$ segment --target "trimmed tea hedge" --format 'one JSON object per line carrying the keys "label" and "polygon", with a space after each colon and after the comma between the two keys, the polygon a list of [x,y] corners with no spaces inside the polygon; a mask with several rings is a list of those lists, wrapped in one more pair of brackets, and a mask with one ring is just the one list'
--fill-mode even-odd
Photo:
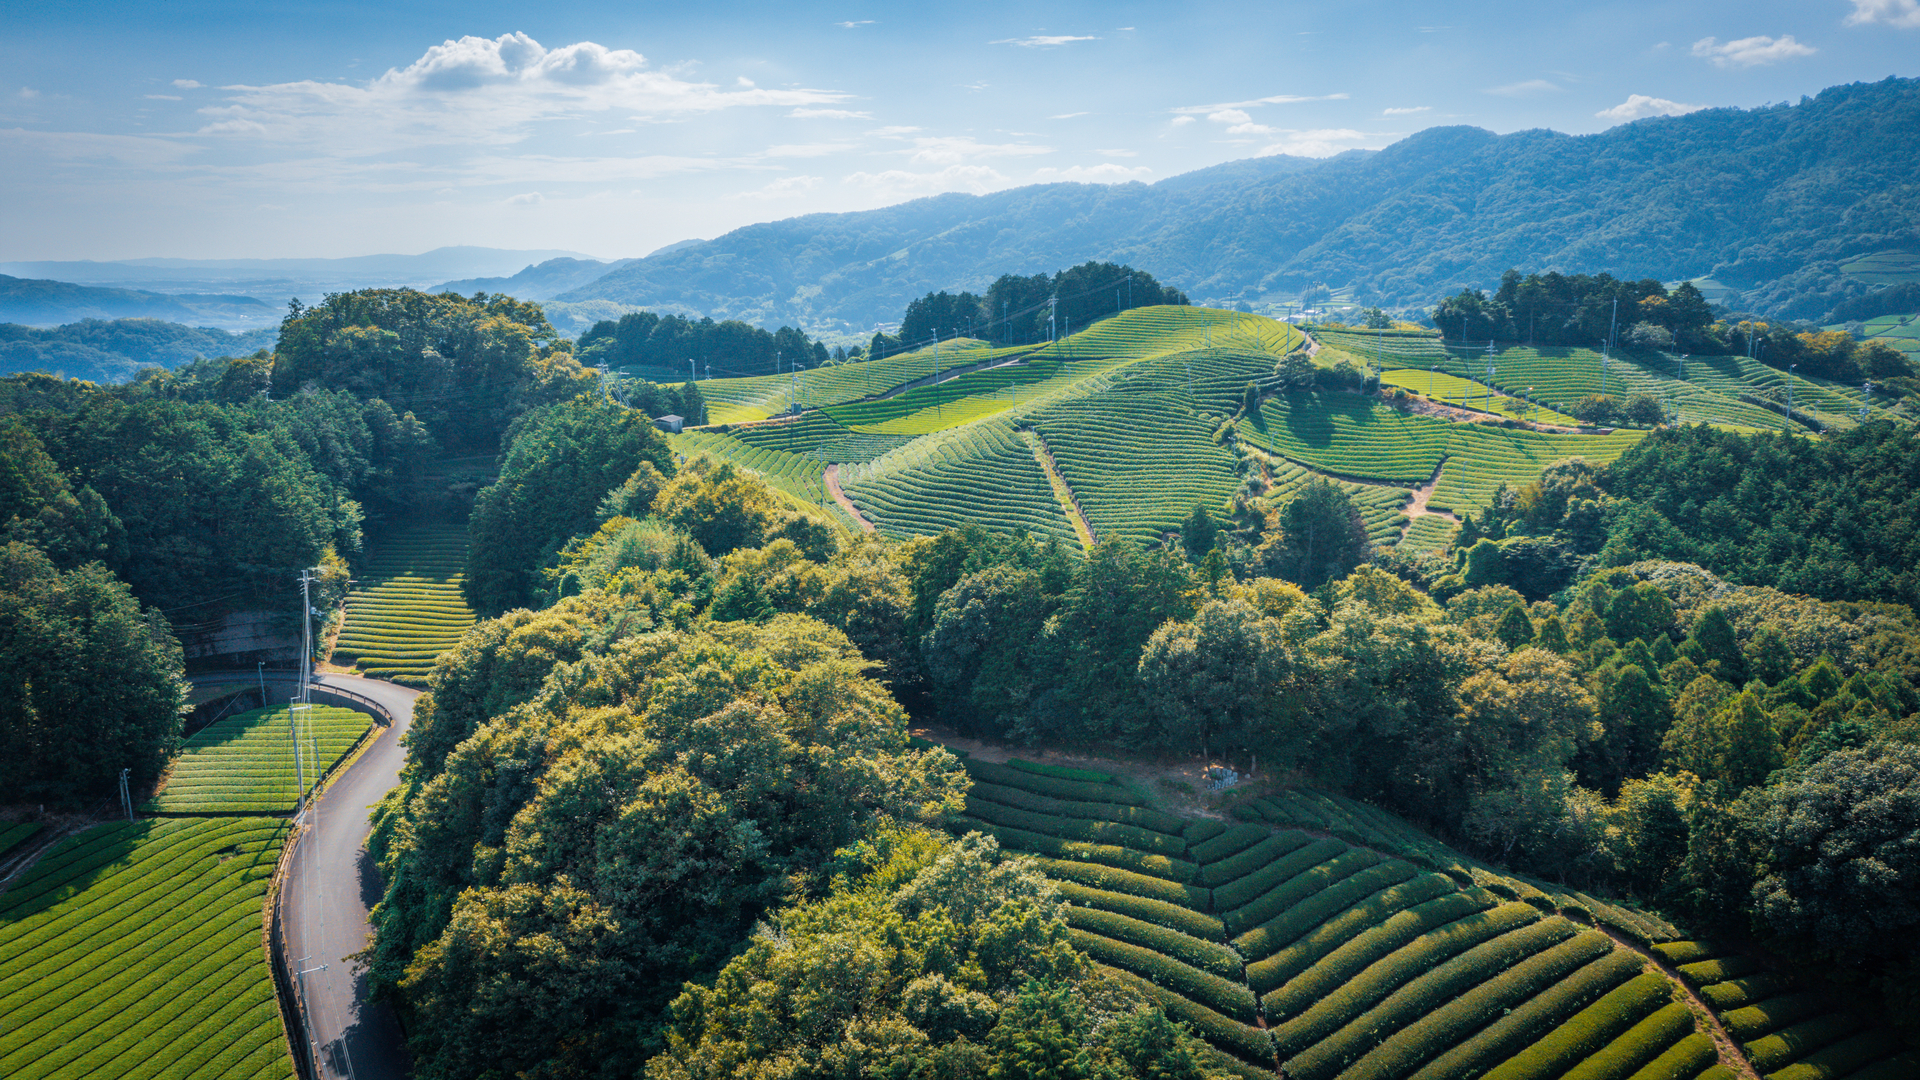
{"label": "trimmed tea hedge", "polygon": [[144,821],[105,825],[61,842],[0,898],[0,1074],[14,1080],[79,1076],[290,1078],[294,1071],[262,946],[264,896],[286,834],[286,821],[257,818]]}
{"label": "trimmed tea hedge", "polygon": [[[1266,1011],[1278,1051],[1285,1057],[1302,1053],[1407,984],[1481,944],[1530,927],[1540,921],[1537,913],[1520,905],[1507,905],[1461,919],[1425,934],[1360,971],[1342,970],[1338,978],[1311,980],[1321,985],[1306,1001],[1288,1001],[1293,1007],[1278,1014],[1291,1017],[1272,1028],[1276,1012],[1270,1008]],[[1571,923],[1555,919],[1542,933],[1542,948],[1574,933]],[[1319,973],[1319,964],[1303,980]],[[1293,991],[1294,982],[1282,990]]]}
{"label": "trimmed tea hedge", "polygon": [[1690,983],[1697,986],[1727,981],[1753,973],[1759,968],[1758,963],[1748,957],[1734,956],[1677,965],[1678,972]]}
{"label": "trimmed tea hedge", "polygon": [[4,855],[36,834],[42,829],[41,824],[33,822],[0,824],[0,855]]}
{"label": "trimmed tea hedge", "polygon": [[1099,844],[1111,844],[1175,858],[1185,852],[1185,841],[1180,838],[1121,823],[1032,812],[969,795],[966,800],[966,812],[971,816],[1002,826],[1055,836],[1064,839]]}
{"label": "trimmed tea hedge", "polygon": [[1242,985],[1187,965],[1153,950],[1139,947],[1072,927],[1067,933],[1075,946],[1097,961],[1125,969],[1242,1023],[1251,1023],[1255,1018],[1256,1003],[1251,991]]}
{"label": "trimmed tea hedge", "polygon": [[1488,1072],[1485,1080],[1546,1080],[1564,1075],[1568,1070],[1671,1001],[1671,983],[1662,975],[1645,972],[1616,988],[1532,1045]]}
{"label": "trimmed tea hedge", "polygon": [[1841,1039],[1856,1032],[1862,1025],[1858,1018],[1848,1014],[1831,1013],[1787,1027],[1775,1033],[1743,1044],[1743,1049],[1755,1069],[1763,1074],[1773,1072]]}
{"label": "trimmed tea hedge", "polygon": [[1177,817],[1140,806],[1110,802],[1094,802],[1063,800],[1017,788],[976,780],[969,792],[973,796],[1004,805],[1040,813],[1107,821],[1137,826],[1184,839],[1185,823]]}
{"label": "trimmed tea hedge", "polygon": [[1702,1070],[1717,1062],[1717,1051],[1710,1036],[1696,1031],[1674,1043],[1657,1057],[1633,1073],[1627,1080],[1689,1080]]}
{"label": "trimmed tea hedge", "polygon": [[142,805],[146,812],[166,814],[240,813],[261,814],[288,812],[296,807],[300,790],[290,727],[292,717],[298,717],[306,785],[312,785],[334,767],[373,726],[369,714],[341,707],[316,705],[293,712],[286,706],[251,711],[217,721],[193,736],[182,750],[162,791]]}
{"label": "trimmed tea hedge", "polygon": [[1219,940],[1224,933],[1220,920],[1176,903],[1092,887],[1068,880],[1056,880],[1055,885],[1066,900],[1078,906],[1113,912],[1168,928],[1210,942]]}
{"label": "trimmed tea hedge", "polygon": [[[1283,920],[1299,923],[1320,919],[1340,910],[1380,888],[1407,880],[1419,873],[1418,868],[1399,860],[1384,861],[1375,853],[1363,850],[1352,850],[1322,866],[1297,876],[1223,918],[1230,933],[1240,934],[1255,926],[1268,926],[1271,945],[1285,944],[1293,938],[1282,937]],[[1297,937],[1301,933],[1289,928],[1284,931]]]}
{"label": "trimmed tea hedge", "polygon": [[1007,763],[1011,768],[1023,772],[1064,780],[1103,784],[1116,783],[1118,778],[1112,774],[1090,770],[1044,764],[1018,759],[1010,759]]}
{"label": "trimmed tea hedge", "polygon": [[1238,955],[1228,946],[1114,912],[1072,905],[1068,910],[1068,926],[1159,953],[1187,965],[1236,983],[1242,976],[1242,964]]}
{"label": "trimmed tea hedge", "polygon": [[1146,803],[1145,797],[1133,790],[1114,783],[1099,783],[1062,779],[1026,772],[1006,766],[967,758],[962,763],[971,776],[979,780],[1066,800],[1086,802],[1109,802],[1140,806]]}
{"label": "trimmed tea hedge", "polygon": [[1663,1055],[1667,1050],[1696,1033],[1693,1014],[1686,1004],[1669,1001],[1565,1074],[1562,1080],[1622,1080]]}
{"label": "trimmed tea hedge", "polygon": [[1761,974],[1706,986],[1699,989],[1698,994],[1709,1006],[1718,1011],[1735,1009],[1784,992],[1787,988],[1786,984],[1774,975]]}
{"label": "trimmed tea hedge", "polygon": [[[1364,852],[1358,860],[1348,857],[1354,854],[1343,842],[1320,838],[1223,887],[1216,888],[1214,896],[1217,911],[1232,913],[1304,874],[1314,872],[1312,881],[1319,882],[1321,887],[1358,869],[1356,863],[1369,860],[1377,862],[1379,857]],[[1237,932],[1236,919],[1230,913],[1225,919],[1231,932]]]}
{"label": "trimmed tea hedge", "polygon": [[1216,833],[1198,842],[1190,832],[1186,838],[1189,842],[1189,857],[1204,868],[1203,872],[1211,872],[1209,865],[1248,849],[1258,844],[1270,835],[1270,830],[1249,824],[1236,824],[1230,827],[1222,826]]}
{"label": "trimmed tea hedge", "polygon": [[1127,894],[1174,904],[1186,905],[1198,911],[1205,911],[1210,905],[1210,891],[1158,877],[1100,864],[1068,859],[1040,858],[1036,862],[1040,870],[1049,877],[1074,882],[1097,889]]}
{"label": "trimmed tea hedge", "polygon": [[1101,864],[1184,883],[1192,880],[1197,870],[1193,864],[1119,846],[1068,840],[1045,834],[1000,825],[970,816],[963,816],[960,821],[967,827],[995,836],[1004,847],[1045,855]]}
{"label": "trimmed tea hedge", "polygon": [[[1236,913],[1250,919],[1277,908],[1283,912],[1235,939],[1244,955],[1263,957],[1273,950],[1291,943],[1334,915],[1384,888],[1406,882],[1421,873],[1410,864],[1396,859],[1363,866],[1356,872],[1314,892],[1308,892],[1315,882],[1298,878]],[[1349,856],[1372,854],[1365,852],[1350,852]]]}
{"label": "trimmed tea hedge", "polygon": [[1729,1034],[1738,1041],[1745,1042],[1756,1039],[1790,1025],[1816,1016],[1828,1010],[1827,996],[1815,991],[1769,997],[1754,1004],[1730,1010],[1722,1014],[1721,1019]]}
{"label": "trimmed tea hedge", "polygon": [[1209,819],[1198,819],[1189,823],[1183,831],[1184,838],[1188,841],[1190,846],[1210,840],[1224,833],[1228,827],[1221,822]]}
{"label": "trimmed tea hedge", "polygon": [[[1264,959],[1248,965],[1247,975],[1255,991],[1264,993],[1279,986],[1330,953],[1364,934],[1376,934],[1398,942],[1389,949],[1423,932],[1490,907],[1495,901],[1482,890],[1459,890],[1443,877],[1427,874],[1377,892],[1316,925],[1311,930]],[[1264,927],[1235,940],[1244,955],[1251,956],[1252,935],[1263,933]]]}
{"label": "trimmed tea hedge", "polygon": [[1642,960],[1626,950],[1615,950],[1534,997],[1414,1073],[1410,1080],[1469,1080],[1482,1074],[1489,1067],[1521,1051],[1641,971]]}
{"label": "trimmed tea hedge", "polygon": [[1169,1015],[1192,1026],[1196,1033],[1214,1045],[1231,1051],[1249,1061],[1261,1062],[1271,1068],[1273,1060],[1272,1044],[1266,1032],[1249,1024],[1238,1021],[1176,993],[1158,986],[1146,979],[1123,970],[1102,965],[1102,969],[1120,978],[1166,1009]]}
{"label": "trimmed tea hedge", "polygon": [[[1341,1074],[1349,1080],[1399,1080],[1440,1053],[1509,1012],[1514,1007],[1578,968],[1612,951],[1614,942],[1600,931],[1587,931],[1519,960],[1502,973],[1467,985],[1455,996],[1401,1027],[1376,1047],[1366,1052]],[[1384,1028],[1372,1012],[1367,1016],[1368,1033],[1376,1035]],[[1407,994],[1416,988],[1411,985],[1395,995]],[[1465,955],[1449,963],[1467,960]]]}
{"label": "trimmed tea hedge", "polygon": [[[1218,888],[1269,866],[1279,859],[1313,843],[1314,838],[1305,833],[1290,831],[1266,834],[1263,839],[1236,854],[1214,860],[1202,859],[1196,854],[1193,860],[1203,864],[1200,882]],[[1218,839],[1216,843],[1227,840],[1235,835],[1232,831]]]}

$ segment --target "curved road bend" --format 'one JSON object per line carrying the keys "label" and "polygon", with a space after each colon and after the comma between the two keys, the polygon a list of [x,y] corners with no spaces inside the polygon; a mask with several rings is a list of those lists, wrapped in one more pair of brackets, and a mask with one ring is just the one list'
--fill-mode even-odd
{"label": "curved road bend", "polygon": [[[303,1000],[320,1080],[402,1080],[410,1075],[410,1061],[402,1034],[389,1008],[367,1002],[366,980],[347,957],[366,948],[371,930],[368,911],[382,897],[383,881],[363,846],[370,831],[370,809],[396,785],[406,754],[398,739],[407,730],[418,691],[391,683],[345,675],[317,675],[316,687],[338,686],[379,702],[393,717],[391,728],[376,728],[375,739],[308,809],[282,894],[281,915],[286,962]],[[274,689],[291,691],[296,680],[267,676]]]}

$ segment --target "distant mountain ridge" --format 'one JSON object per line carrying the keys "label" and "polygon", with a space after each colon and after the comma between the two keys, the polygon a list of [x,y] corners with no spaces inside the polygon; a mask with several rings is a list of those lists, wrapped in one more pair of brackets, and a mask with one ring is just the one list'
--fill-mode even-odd
{"label": "distant mountain ridge", "polygon": [[254,298],[236,295],[185,294],[167,295],[148,291],[98,287],[53,280],[17,278],[0,273],[0,322],[49,327],[93,319],[147,318],[186,323],[204,321],[204,316],[237,312],[264,317],[273,313],[269,306]]}
{"label": "distant mountain ridge", "polygon": [[710,241],[648,256],[553,298],[568,302],[603,300],[686,314],[821,329],[859,329],[896,318],[909,300],[933,290],[980,289],[1002,273],[1036,274],[1095,258],[1129,263],[1184,289],[1198,302],[1229,303],[1291,296],[1312,282],[1355,286],[1357,298],[1394,307],[1424,305],[1464,285],[1489,286],[1509,267],[1677,280],[1709,275],[1737,290],[1736,306],[1771,314],[1813,319],[1871,288],[1843,273],[1839,263],[1863,253],[1920,244],[1920,162],[1898,150],[1920,127],[1920,80],[1891,78],[1830,88],[1813,99],[1749,110],[1724,108],[1640,121],[1582,137],[1537,130],[1500,135],[1472,127],[1429,128],[1377,152],[1350,152],[1325,160],[1274,157],[1235,162],[1147,185],[1046,184],[978,196],[946,194],[867,212],[805,216],[744,227]]}
{"label": "distant mountain ridge", "polygon": [[504,293],[522,300],[547,300],[558,294],[590,283],[612,270],[622,267],[636,260],[618,260],[610,263],[597,260],[561,257],[530,265],[511,276],[470,278],[445,282],[428,290],[435,293],[451,291],[465,296],[477,292]]}

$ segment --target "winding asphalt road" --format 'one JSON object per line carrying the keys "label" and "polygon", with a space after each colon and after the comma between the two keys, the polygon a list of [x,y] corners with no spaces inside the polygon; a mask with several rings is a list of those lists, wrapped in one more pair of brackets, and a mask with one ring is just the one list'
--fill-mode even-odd
{"label": "winding asphalt road", "polygon": [[[312,1059],[320,1080],[402,1080],[410,1075],[410,1059],[398,1024],[387,1007],[368,1002],[366,980],[348,957],[366,948],[371,930],[367,912],[383,895],[382,876],[363,847],[371,828],[370,809],[396,785],[406,756],[399,739],[408,728],[418,691],[383,681],[333,674],[316,676],[315,688],[338,687],[377,701],[393,718],[392,726],[375,728],[374,740],[306,810],[280,903],[285,959],[306,1013]],[[284,674],[268,677],[269,691],[277,701],[285,701],[297,682]]]}

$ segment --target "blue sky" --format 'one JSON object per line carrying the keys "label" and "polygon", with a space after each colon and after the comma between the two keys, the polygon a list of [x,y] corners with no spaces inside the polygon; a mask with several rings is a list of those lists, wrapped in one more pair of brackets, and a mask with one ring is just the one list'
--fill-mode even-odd
{"label": "blue sky", "polygon": [[447,244],[563,248],[614,258],[760,221],[814,212],[867,209],[941,191],[985,192],[1040,181],[1149,182],[1241,157],[1381,147],[1424,127],[1465,123],[1503,132],[1542,126],[1579,135],[1659,112],[1795,100],[1832,84],[1920,74],[1920,0],[1763,0],[1438,3],[1410,0],[1286,3],[604,3],[100,3],[0,2],[0,259],[331,256],[420,251]]}

